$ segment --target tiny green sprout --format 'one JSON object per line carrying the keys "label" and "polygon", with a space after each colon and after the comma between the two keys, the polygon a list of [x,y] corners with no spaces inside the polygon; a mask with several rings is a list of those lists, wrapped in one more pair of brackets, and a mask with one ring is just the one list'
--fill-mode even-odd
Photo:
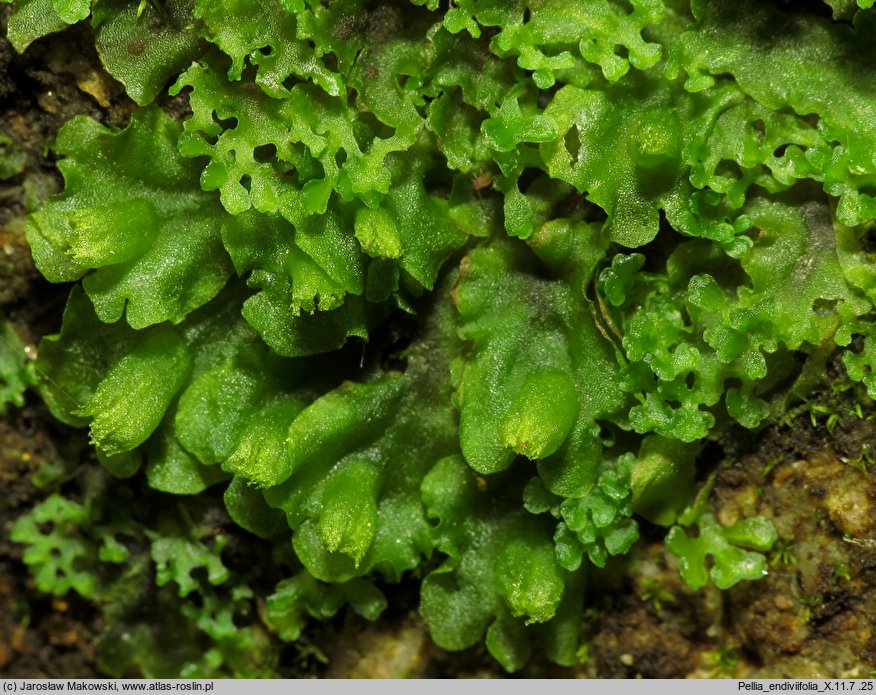
{"label": "tiny green sprout", "polygon": [[839,414],[832,406],[820,404],[812,404],[809,409],[811,423],[813,427],[819,426],[819,416],[827,416],[824,423],[829,435],[833,436],[836,427],[840,419]]}
{"label": "tiny green sprout", "polygon": [[851,576],[849,567],[843,563],[839,563],[834,566],[833,573],[834,581],[843,580],[847,582],[851,581]]}
{"label": "tiny green sprout", "polygon": [[309,639],[304,638],[296,644],[296,660],[303,668],[315,662],[324,665],[329,664],[329,658],[319,647]]}
{"label": "tiny green sprout", "polygon": [[673,594],[664,588],[657,579],[647,577],[644,581],[645,592],[640,597],[643,602],[650,602],[657,612],[661,612],[663,608],[663,603],[673,602],[676,600]]}
{"label": "tiny green sprout", "polygon": [[781,455],[768,460],[762,471],[762,477],[767,478],[774,469],[782,463],[783,463],[784,459]]}
{"label": "tiny green sprout", "polygon": [[794,545],[792,541],[782,539],[777,542],[776,546],[770,555],[769,562],[770,566],[782,565],[793,566],[797,566],[797,559],[793,549]]}
{"label": "tiny green sprout", "polygon": [[739,658],[738,653],[736,648],[730,645],[720,645],[718,649],[714,651],[704,652],[703,658],[705,662],[710,668],[708,675],[712,678],[726,678],[732,675],[738,663]]}
{"label": "tiny green sprout", "polygon": [[805,623],[809,623],[812,618],[812,610],[821,607],[824,603],[824,597],[820,595],[819,596],[809,597],[803,597],[799,598],[800,604],[804,606],[801,617]]}
{"label": "tiny green sprout", "polygon": [[857,470],[866,475],[869,475],[870,468],[876,463],[872,453],[872,448],[868,443],[862,446],[859,456],[853,459],[842,458],[843,462],[847,465]]}
{"label": "tiny green sprout", "polygon": [[141,18],[146,8],[150,5],[158,12],[162,10],[160,0],[140,0],[137,9],[136,15],[138,19]]}

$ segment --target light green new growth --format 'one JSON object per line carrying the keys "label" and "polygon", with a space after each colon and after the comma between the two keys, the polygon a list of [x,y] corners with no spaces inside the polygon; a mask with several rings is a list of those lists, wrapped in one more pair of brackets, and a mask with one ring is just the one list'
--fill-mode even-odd
{"label": "light green new growth", "polygon": [[18,407],[24,406],[24,392],[28,387],[36,384],[36,378],[32,363],[28,362],[24,345],[11,324],[6,321],[0,315],[0,415],[4,415],[9,404]]}

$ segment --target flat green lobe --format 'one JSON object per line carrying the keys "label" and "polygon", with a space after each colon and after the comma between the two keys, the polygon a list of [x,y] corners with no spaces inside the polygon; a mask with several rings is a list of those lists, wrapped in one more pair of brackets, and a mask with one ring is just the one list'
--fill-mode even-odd
{"label": "flat green lobe", "polygon": [[161,421],[170,402],[188,377],[190,366],[189,356],[182,338],[173,329],[164,329],[155,333],[131,353],[123,357],[109,372],[89,399],[75,414],[84,417],[92,416],[91,435],[93,442],[107,455],[119,454],[130,450],[146,441]]}
{"label": "flat green lobe", "polygon": [[177,154],[175,145],[182,128],[156,107],[136,111],[128,127],[116,133],[83,116],[75,117],[59,133],[56,149],[67,157],[58,165],[67,180],[64,194],[50,201],[28,221],[27,235],[38,268],[54,283],[83,278],[83,286],[101,320],[114,323],[124,312],[131,327],[141,328],[164,321],[180,322],[188,313],[217,295],[231,273],[231,264],[220,242],[221,206],[198,186],[197,167]]}

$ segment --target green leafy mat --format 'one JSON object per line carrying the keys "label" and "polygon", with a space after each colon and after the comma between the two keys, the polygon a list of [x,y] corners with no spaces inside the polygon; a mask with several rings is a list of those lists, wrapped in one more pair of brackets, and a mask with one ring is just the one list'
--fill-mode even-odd
{"label": "green leafy mat", "polygon": [[[164,2],[23,0],[9,20],[9,38],[19,51],[38,37],[89,17],[99,55],[139,107],[122,131],[77,116],[62,129],[55,146],[67,188],[29,218],[28,235],[38,267],[51,281],[76,281],[59,334],[43,339],[36,364],[41,395],[60,421],[88,428],[100,463],[120,478],[144,474],[152,488],[181,498],[221,489],[231,519],[291,555],[260,617],[250,580],[224,569],[222,541],[105,517],[53,496],[13,530],[43,591],[108,597],[128,575],[101,584],[94,563],[124,563],[132,537],[146,538],[158,585],[175,583],[182,598],[201,591],[198,605],[166,597],[164,609],[212,640],[209,652],[157,666],[132,653],[114,659],[146,674],[271,674],[270,658],[239,659],[269,652],[267,632],[296,641],[306,615],[326,618],[346,604],[374,619],[387,603],[379,588],[408,576],[422,578],[422,613],[437,644],[455,650],[481,642],[508,671],[520,668],[536,647],[564,666],[575,662],[587,575],[631,549],[644,522],[670,528],[667,543],[689,585],[728,587],[763,575],[776,534],[769,520],[756,517],[724,529],[700,504],[691,512],[698,452],[706,441],[733,426],[755,429],[774,420],[812,388],[834,350],[842,350],[849,377],[874,389],[872,229],[876,211],[876,58],[870,2],[832,4],[838,22],[773,2],[598,0],[586,3],[477,0],[375,4],[354,0],[168,0]],[[0,399],[18,404],[27,377],[0,347]],[[186,93],[193,113],[177,123],[153,103],[167,85],[172,95]]]}

